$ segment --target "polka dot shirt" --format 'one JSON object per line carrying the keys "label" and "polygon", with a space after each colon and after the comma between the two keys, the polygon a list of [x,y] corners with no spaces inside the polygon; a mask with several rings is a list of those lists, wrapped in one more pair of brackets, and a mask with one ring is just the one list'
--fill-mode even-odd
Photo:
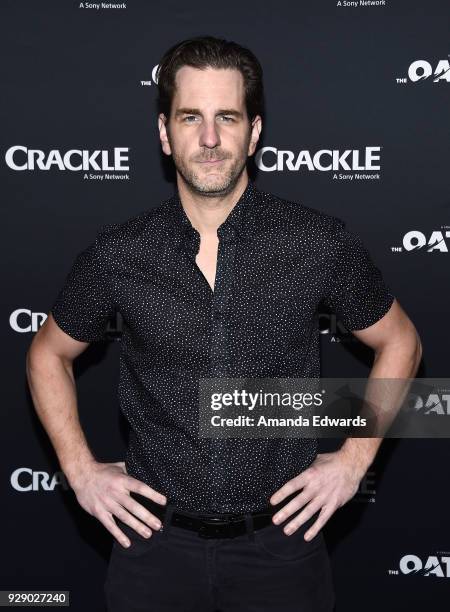
{"label": "polka dot shirt", "polygon": [[178,195],[124,222],[100,227],[94,241],[77,256],[50,311],[61,329],[75,339],[88,342],[102,341],[108,320],[118,311],[122,319],[119,385],[120,408],[131,427],[126,459],[127,472],[160,492],[181,510],[224,513],[254,511],[269,507],[269,497],[287,481],[309,466],[317,454],[317,439],[298,438],[199,438],[198,380],[211,377],[254,378],[320,377],[318,308],[322,304],[332,309],[348,330],[363,329],[378,321],[389,309],[394,298],[359,237],[345,228],[345,223],[337,217],[259,190],[252,181],[218,230],[219,246],[214,292],[195,262],[201,238],[187,217]]}

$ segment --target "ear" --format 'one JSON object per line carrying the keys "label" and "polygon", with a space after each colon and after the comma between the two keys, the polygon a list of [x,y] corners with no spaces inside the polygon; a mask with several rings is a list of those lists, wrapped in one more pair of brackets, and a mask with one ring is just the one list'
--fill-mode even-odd
{"label": "ear", "polygon": [[161,144],[163,152],[167,155],[171,155],[171,149],[167,133],[167,129],[166,124],[167,124],[167,120],[166,116],[161,112],[158,117],[158,126],[160,137]]}
{"label": "ear", "polygon": [[248,155],[251,156],[255,151],[259,138],[262,128],[262,118],[257,114],[252,121],[252,127],[250,140],[248,150]]}

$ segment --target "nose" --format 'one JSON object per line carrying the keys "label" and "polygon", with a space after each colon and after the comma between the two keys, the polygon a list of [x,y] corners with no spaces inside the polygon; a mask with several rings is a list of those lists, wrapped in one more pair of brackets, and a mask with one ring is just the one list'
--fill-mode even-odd
{"label": "nose", "polygon": [[204,146],[210,148],[220,146],[220,137],[217,125],[215,121],[211,121],[204,119],[200,129],[200,133],[199,146]]}

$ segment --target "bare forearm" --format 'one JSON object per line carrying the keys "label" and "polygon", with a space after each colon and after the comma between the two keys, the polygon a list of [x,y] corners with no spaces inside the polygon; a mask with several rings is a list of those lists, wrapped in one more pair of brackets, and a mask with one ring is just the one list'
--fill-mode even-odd
{"label": "bare forearm", "polygon": [[[388,429],[388,423],[393,421],[409,387],[405,379],[415,378],[421,359],[421,351],[420,344],[413,342],[408,345],[395,345],[389,346],[375,355],[373,366],[369,375],[368,388],[371,380],[380,379],[398,379],[398,382],[394,380],[387,384],[384,393],[382,385],[373,384],[374,394],[370,404],[375,407],[379,403],[380,412],[379,416],[380,426],[384,431]],[[347,438],[339,450],[363,476],[372,463],[384,437],[374,437],[372,438]],[[386,410],[384,424],[381,408]]]}
{"label": "bare forearm", "polygon": [[71,364],[66,363],[58,357],[49,354],[43,351],[31,351],[27,354],[26,369],[29,386],[36,412],[49,437],[57,455],[62,469],[71,485],[87,466],[91,464],[96,460],[89,448],[79,420],[76,387]]}

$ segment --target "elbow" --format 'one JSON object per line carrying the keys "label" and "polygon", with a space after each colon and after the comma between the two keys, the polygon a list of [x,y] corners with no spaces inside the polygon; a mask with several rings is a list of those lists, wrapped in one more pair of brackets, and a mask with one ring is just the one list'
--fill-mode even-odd
{"label": "elbow", "polygon": [[39,331],[34,337],[26,353],[25,360],[25,369],[28,380],[31,381],[31,377],[36,373],[51,370],[55,365],[53,357],[46,348],[45,343],[41,342],[38,337]]}
{"label": "elbow", "polygon": [[375,362],[385,356],[395,369],[394,364],[401,365],[401,369],[405,378],[411,378],[415,377],[421,363],[423,352],[422,343],[419,334],[413,325],[407,330],[396,336],[389,339],[389,341],[375,351]]}
{"label": "elbow", "polygon": [[408,358],[410,365],[411,377],[415,377],[420,365],[422,358],[423,352],[422,343],[419,335],[415,327],[414,327],[408,337],[405,341],[403,352]]}

